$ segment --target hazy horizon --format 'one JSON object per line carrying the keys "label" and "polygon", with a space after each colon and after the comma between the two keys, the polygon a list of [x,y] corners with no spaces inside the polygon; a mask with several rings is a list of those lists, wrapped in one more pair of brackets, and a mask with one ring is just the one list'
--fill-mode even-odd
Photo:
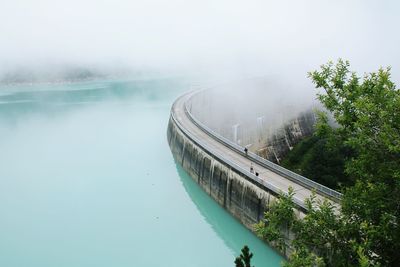
{"label": "hazy horizon", "polygon": [[[292,150],[296,142],[312,133],[313,115],[301,116],[306,112],[324,107],[316,98],[316,89],[307,73],[330,61],[340,58],[350,61],[351,69],[361,75],[391,65],[393,82],[400,83],[399,24],[400,2],[393,0],[301,0],[297,1],[243,0],[4,0],[0,8],[0,226],[0,266],[13,267],[130,266],[231,267],[244,245],[248,245],[255,256],[251,265],[277,267],[293,249],[292,230],[284,226],[285,234],[275,244],[285,241],[281,254],[251,232],[250,226],[263,218],[263,211],[269,211],[280,192],[293,188],[295,193],[296,217],[303,218],[304,197],[315,188],[319,201],[324,189],[285,171],[254,159],[244,148],[279,161],[282,151]],[[365,199],[365,190],[347,190],[344,186],[365,178],[376,177],[370,181],[373,198],[365,206],[367,211],[382,205],[381,224],[371,224],[357,232],[353,224],[340,223],[363,214],[363,209],[325,225],[340,226],[329,232],[357,234],[341,239],[343,244],[357,239],[360,232],[369,242],[354,242],[353,250],[345,246],[342,251],[355,260],[378,260],[380,254],[385,261],[394,250],[381,254],[386,245],[392,245],[394,239],[384,239],[398,229],[393,218],[395,203],[381,198],[400,170],[394,170],[399,149],[398,141],[398,117],[392,112],[399,99],[379,96],[378,109],[367,95],[360,110],[358,101],[349,107],[362,119],[353,122],[357,131],[353,138],[331,131],[325,136],[307,139],[294,155],[300,164],[290,169],[296,172],[315,168],[316,182],[323,181],[352,194],[345,201],[356,199],[356,204]],[[242,147],[233,150],[214,140],[188,117],[188,109],[199,121]],[[340,179],[349,161],[357,163],[348,182]],[[379,177],[369,171],[371,164],[389,168]],[[208,89],[197,95],[181,95],[195,88]],[[379,246],[369,246],[370,239],[384,242]],[[370,162],[361,162],[368,156],[377,154]],[[369,123],[372,131],[358,130]],[[360,144],[371,145],[369,154]],[[332,202],[333,215],[340,205]],[[332,150],[329,138],[336,141]],[[400,191],[394,187],[391,196]]]}
{"label": "hazy horizon", "polygon": [[39,1],[18,0],[4,3],[0,11],[0,76],[19,69],[32,69],[50,73],[55,66],[68,66],[90,68],[107,72],[118,70],[163,72],[204,77],[242,78],[275,74],[293,84],[310,85],[305,73],[330,60],[341,58],[350,60],[353,69],[359,73],[375,71],[380,67],[391,66],[394,80],[400,81],[400,57],[397,46],[400,40],[396,27],[400,24],[400,19],[397,15],[400,5],[395,1],[318,1],[314,0],[296,1],[225,1],[192,1],[170,0],[130,1],[126,0],[112,1],[57,1],[43,0]]}

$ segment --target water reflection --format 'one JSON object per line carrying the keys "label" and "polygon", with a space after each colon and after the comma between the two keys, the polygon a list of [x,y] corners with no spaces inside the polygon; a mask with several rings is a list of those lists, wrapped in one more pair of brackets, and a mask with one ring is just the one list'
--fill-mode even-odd
{"label": "water reflection", "polygon": [[[219,205],[206,193],[199,186],[188,174],[181,166],[178,162],[175,161],[176,168],[183,186],[189,196],[207,223],[211,226],[214,231],[224,242],[226,246],[230,248],[234,255],[239,255],[243,245],[248,245],[254,254],[253,263],[256,266],[265,266],[267,267],[280,266],[280,263],[283,259],[277,252],[255,237],[253,233],[248,230],[236,220],[224,209]],[[232,258],[232,263],[234,259]]]}

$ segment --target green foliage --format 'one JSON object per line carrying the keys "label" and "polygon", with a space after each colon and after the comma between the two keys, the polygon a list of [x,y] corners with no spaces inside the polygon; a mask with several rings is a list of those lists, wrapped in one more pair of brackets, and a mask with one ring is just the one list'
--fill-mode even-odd
{"label": "green foliage", "polygon": [[292,253],[292,254],[289,261],[284,263],[283,262],[283,267],[308,267],[306,266],[324,267],[326,266],[321,257],[319,257],[314,253],[309,250],[303,246],[298,248]]}
{"label": "green foliage", "polygon": [[[320,114],[316,134],[295,148],[285,164],[291,164],[303,174],[310,172],[318,173],[319,178],[325,172],[337,175],[337,182],[347,182],[340,208],[327,201],[317,201],[314,194],[307,201],[308,213],[301,219],[294,216],[293,189],[286,195],[282,194],[265,214],[264,220],[256,225],[256,231],[259,236],[270,242],[275,242],[283,252],[289,243],[293,251],[285,266],[400,266],[400,154],[400,92],[390,80],[390,69],[381,69],[376,73],[366,74],[362,79],[349,70],[348,61],[339,60],[335,66],[332,62],[322,66],[320,70],[308,74],[318,88],[325,90],[317,96],[321,102],[333,115],[339,127],[332,128],[328,123],[326,114]],[[347,181],[341,181],[338,172],[343,174]],[[319,165],[325,166],[325,170],[319,170]],[[292,233],[294,238],[288,238],[288,233]]]}
{"label": "green foliage", "polygon": [[359,178],[386,182],[393,182],[393,178],[400,178],[399,168],[400,158],[400,94],[390,79],[390,69],[381,69],[376,73],[366,74],[362,83],[355,73],[350,73],[348,69],[350,63],[340,60],[334,69],[332,62],[322,66],[320,72],[314,71],[309,74],[318,88],[322,86],[326,93],[317,95],[321,102],[331,112],[340,126],[338,129],[344,142],[354,149],[357,153],[346,166],[346,172]]}
{"label": "green foliage", "polygon": [[352,179],[344,172],[345,166],[345,161],[351,153],[349,149],[336,140],[335,135],[325,136],[314,134],[313,136],[306,138],[296,145],[292,151],[291,150],[282,162],[282,166],[324,185],[337,190],[343,187],[348,187],[354,183]]}
{"label": "green foliage", "polygon": [[282,162],[282,166],[291,170],[328,187],[340,191],[344,188],[354,185],[354,179],[345,173],[345,162],[354,156],[354,150],[348,145],[344,141],[338,128],[332,128],[329,124],[327,114],[316,110],[318,116],[315,133],[310,137],[305,138],[291,150]]}
{"label": "green foliage", "polygon": [[[271,204],[270,208],[264,215],[264,220],[255,225],[256,233],[262,238],[276,245],[278,249],[285,253],[287,246],[294,248],[293,252],[285,266],[289,267],[304,266],[325,266],[333,263],[336,265],[343,260],[342,249],[344,245],[336,230],[341,227],[340,217],[336,217],[335,208],[330,201],[316,202],[314,193],[310,198],[306,200],[306,205],[309,211],[303,219],[298,219],[294,214],[294,207],[293,198],[294,194],[293,189],[289,188],[289,194],[281,194],[277,200]],[[288,237],[290,233],[294,234],[295,239],[290,241]]]}
{"label": "green foliage", "polygon": [[353,156],[349,158],[345,165],[345,172],[357,181],[355,186],[347,188],[342,203],[342,212],[347,219],[351,235],[358,246],[363,248],[363,255],[369,259],[383,265],[400,266],[400,230],[399,223],[400,210],[399,206],[400,200],[400,92],[390,80],[390,68],[382,69],[375,73],[366,74],[362,79],[350,71],[348,61],[339,60],[335,67],[332,62],[322,66],[320,71],[314,71],[309,74],[317,88],[322,88],[325,92],[318,95],[321,102],[333,115],[339,126],[337,132],[340,136],[343,143],[351,148],[354,152]]}
{"label": "green foliage", "polygon": [[264,215],[264,219],[255,225],[255,230],[258,236],[270,242],[274,243],[276,247],[282,251],[285,251],[287,247],[286,245],[285,238],[282,232],[282,228],[290,230],[292,228],[295,221],[294,208],[295,206],[293,200],[294,192],[293,188],[289,188],[288,194],[281,193],[278,200],[274,202],[270,205],[269,209]]}
{"label": "green foliage", "polygon": [[[293,190],[289,189],[290,194],[281,194],[275,202],[271,204],[271,208],[264,214],[264,220],[255,225],[256,233],[263,239],[276,245],[278,249],[284,253],[289,246],[293,250],[288,261],[282,265],[288,267],[327,266],[370,266],[378,266],[378,262],[374,259],[368,256],[369,250],[367,242],[358,243],[350,233],[355,229],[359,230],[361,228],[349,223],[347,216],[339,212],[339,207],[328,200],[316,200],[315,192],[306,200],[307,212],[303,218],[297,218],[294,214]],[[292,240],[289,235],[293,237]]]}
{"label": "green foliage", "polygon": [[241,250],[241,255],[235,259],[235,266],[238,267],[251,267],[251,258],[253,257],[253,253],[251,253],[249,247],[245,245]]}

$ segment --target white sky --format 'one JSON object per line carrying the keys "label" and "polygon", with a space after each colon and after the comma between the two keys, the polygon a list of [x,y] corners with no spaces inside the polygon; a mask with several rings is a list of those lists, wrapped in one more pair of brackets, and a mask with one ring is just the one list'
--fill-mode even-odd
{"label": "white sky", "polygon": [[18,65],[26,66],[45,65],[49,63],[92,64],[106,66],[121,64],[139,68],[145,66],[150,68],[201,71],[214,74],[223,73],[246,75],[267,75],[273,73],[306,80],[306,72],[315,68],[330,59],[344,58],[350,60],[354,69],[360,72],[373,71],[382,66],[391,66],[396,81],[400,76],[400,2],[385,0],[335,0],[295,0],[291,1],[249,0],[140,0],[63,0],[0,0],[0,72]]}

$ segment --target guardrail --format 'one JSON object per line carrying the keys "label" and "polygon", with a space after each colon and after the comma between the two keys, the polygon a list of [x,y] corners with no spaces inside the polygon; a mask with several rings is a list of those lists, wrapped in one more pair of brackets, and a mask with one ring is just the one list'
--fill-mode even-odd
{"label": "guardrail", "polygon": [[[183,126],[175,116],[173,111],[175,104],[178,100],[176,100],[172,108],[171,117],[175,124],[179,129],[184,134],[194,143],[212,156],[216,158],[222,162],[228,165],[246,177],[263,186],[278,195],[278,194],[285,193],[282,190],[270,183],[261,179],[254,174],[245,169],[232,161],[226,158],[221,154],[216,152],[212,149],[204,142],[192,134],[187,130]],[[307,208],[304,203],[304,202],[300,200],[294,196],[293,198],[293,202],[300,207],[305,210],[307,210]]]}
{"label": "guardrail", "polygon": [[201,129],[211,137],[217,141],[232,149],[238,153],[251,159],[258,164],[284,177],[305,187],[309,189],[314,190],[318,193],[328,197],[335,201],[335,202],[339,202],[343,194],[332,189],[318,183],[298,174],[291,171],[261,157],[252,152],[248,151],[247,156],[243,147],[237,144],[215,132],[194,117],[191,111],[188,107],[187,102],[192,101],[192,97],[198,93],[205,90],[203,89],[192,93],[192,94],[184,104],[185,112],[189,118],[195,125]]}

